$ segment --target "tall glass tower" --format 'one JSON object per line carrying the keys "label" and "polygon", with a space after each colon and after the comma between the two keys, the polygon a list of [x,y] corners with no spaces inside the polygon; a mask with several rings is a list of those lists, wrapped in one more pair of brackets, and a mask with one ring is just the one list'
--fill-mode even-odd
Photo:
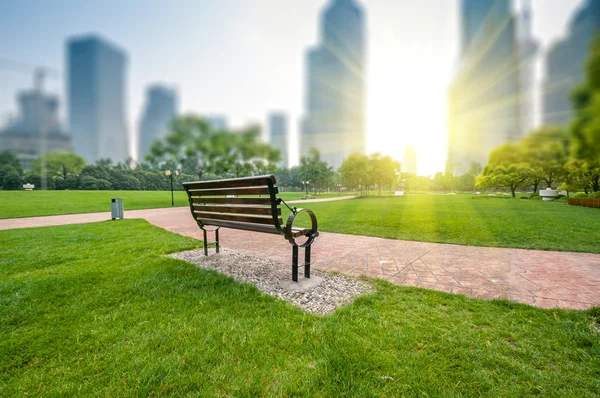
{"label": "tall glass tower", "polygon": [[544,83],[543,116],[543,122],[547,125],[567,125],[570,121],[572,114],[572,105],[570,99],[570,95],[575,86],[583,82],[585,78],[585,65],[587,60],[592,39],[600,33],[600,0],[587,0],[572,19],[569,25],[568,34],[565,38],[554,43],[548,52],[546,62],[546,78]]}
{"label": "tall glass tower", "polygon": [[127,134],[125,109],[126,66],[127,62],[125,52],[95,35],[70,38],[66,44],[68,80],[67,82],[69,125],[75,152],[86,159],[88,163],[93,163],[100,159],[110,158],[114,162],[124,162],[129,156],[129,142]]}
{"label": "tall glass tower", "polygon": [[306,96],[305,101],[306,115],[301,127],[301,155],[305,155],[312,146],[320,151],[322,159],[335,168],[339,167],[345,158],[355,152],[365,153],[366,148],[365,125],[365,54],[366,50],[365,39],[364,14],[362,8],[353,0],[332,0],[323,13],[321,23],[321,43],[308,51],[307,57]]}
{"label": "tall glass tower", "polygon": [[473,162],[485,166],[490,151],[501,144],[518,141],[523,134],[523,128],[521,122],[522,102],[521,97],[521,57],[516,20],[512,13],[509,0],[461,0],[461,52],[455,78],[450,88],[448,110],[448,162],[454,174],[462,174],[468,170]]}
{"label": "tall glass tower", "polygon": [[139,141],[138,162],[142,162],[145,156],[148,152],[153,141],[157,139],[164,138],[168,132],[170,123],[177,113],[177,94],[174,89],[160,85],[152,85],[147,90],[147,100],[140,123],[139,130]]}

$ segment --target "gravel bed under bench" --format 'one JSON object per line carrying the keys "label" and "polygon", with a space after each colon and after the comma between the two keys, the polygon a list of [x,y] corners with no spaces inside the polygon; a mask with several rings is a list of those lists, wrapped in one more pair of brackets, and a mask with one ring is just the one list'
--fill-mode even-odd
{"label": "gravel bed under bench", "polygon": [[311,272],[311,282],[320,281],[314,286],[302,287],[303,283],[301,279],[300,285],[291,283],[291,273],[289,264],[285,265],[280,263],[242,254],[226,249],[221,249],[221,253],[205,256],[203,249],[170,254],[169,257],[192,263],[201,268],[214,270],[242,282],[251,283],[265,293],[289,302],[307,312],[316,314],[325,315],[333,313],[339,307],[352,301],[358,296],[374,292],[372,285],[367,282],[343,275],[315,270]]}

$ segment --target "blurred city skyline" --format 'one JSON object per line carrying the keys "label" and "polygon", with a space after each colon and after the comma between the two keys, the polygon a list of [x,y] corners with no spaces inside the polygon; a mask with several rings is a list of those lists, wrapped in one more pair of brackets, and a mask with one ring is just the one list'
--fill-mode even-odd
{"label": "blurred city skyline", "polygon": [[[182,113],[225,114],[233,127],[259,122],[266,134],[268,113],[276,109],[288,112],[293,141],[295,144],[300,121],[304,114],[306,51],[317,42],[320,14],[328,1],[324,0],[245,0],[150,2],[132,1],[123,4],[113,0],[102,2],[63,1],[54,3],[8,0],[0,4],[0,36],[11,39],[0,42],[0,67],[14,61],[33,66],[46,66],[58,71],[63,77],[47,80],[46,91],[59,95],[62,112],[61,120],[65,121],[65,41],[69,37],[93,32],[113,42],[126,51],[128,56],[127,119],[132,157],[137,146],[137,128],[143,109],[147,86],[159,82],[178,88]],[[357,0],[366,12],[367,51],[367,152],[379,151],[401,160],[405,146],[413,146],[418,154],[420,175],[443,171],[446,158],[446,114],[447,88],[453,75],[459,43],[458,1],[444,0],[409,1]],[[581,0],[533,0],[533,35],[541,44],[542,53],[564,34],[565,27]],[[4,123],[8,114],[16,114],[15,97],[18,91],[31,87],[34,76],[0,68],[0,121]],[[297,148],[290,153],[292,163],[297,163]]]}

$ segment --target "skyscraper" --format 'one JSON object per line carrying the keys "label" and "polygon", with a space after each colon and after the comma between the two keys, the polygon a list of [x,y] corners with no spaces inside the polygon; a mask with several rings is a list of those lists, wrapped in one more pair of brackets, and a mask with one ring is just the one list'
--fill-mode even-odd
{"label": "skyscraper", "polygon": [[221,131],[225,130],[228,130],[229,126],[228,120],[226,116],[222,115],[210,115],[206,117],[206,118],[212,128],[212,129]]}
{"label": "skyscraper", "polygon": [[412,146],[406,146],[404,152],[403,160],[401,164],[401,170],[403,173],[407,173],[416,175],[418,170],[417,154]]}
{"label": "skyscraper", "polygon": [[464,174],[473,162],[485,165],[490,151],[501,144],[518,141],[524,132],[521,122],[522,91],[520,86],[522,77],[520,64],[521,54],[517,36],[517,27],[511,9],[509,0],[461,0],[461,44],[460,57],[456,75],[449,92],[448,117],[448,161],[454,174]]}
{"label": "skyscraper", "polygon": [[546,76],[544,84],[543,107],[543,124],[548,125],[564,125],[568,124],[572,115],[572,105],[570,99],[572,89],[585,79],[585,66],[589,53],[589,47],[594,36],[600,33],[600,0],[587,0],[570,22],[567,37],[555,43],[548,52],[546,60]]}
{"label": "skyscraper", "polygon": [[269,115],[269,143],[275,148],[280,150],[282,159],[278,166],[281,167],[289,167],[289,157],[288,153],[289,135],[289,129],[288,118],[286,114],[282,112],[274,112]]}
{"label": "skyscraper", "polygon": [[153,141],[164,137],[168,132],[170,123],[177,113],[177,95],[174,89],[160,85],[152,85],[146,90],[147,100],[139,128],[139,141],[138,162],[143,161],[145,156],[148,152]]}
{"label": "skyscraper", "polygon": [[520,112],[521,134],[523,136],[531,132],[536,126],[535,116],[537,95],[535,80],[535,65],[539,48],[539,43],[532,37],[532,19],[531,0],[522,0],[522,9],[519,15],[517,26],[520,62],[520,101],[521,107]]}
{"label": "skyscraper", "polygon": [[58,117],[58,100],[55,96],[45,95],[37,86],[35,89],[21,92],[18,96],[20,113],[17,119],[11,122],[4,128],[0,130],[0,151],[8,150],[15,153],[25,170],[29,170],[31,161],[41,156],[43,152],[72,152],[71,138],[61,127]]}
{"label": "skyscraper", "polygon": [[364,153],[366,148],[365,125],[365,50],[364,20],[362,8],[353,0],[332,0],[324,12],[321,22],[321,43],[307,52],[306,114],[301,127],[301,155],[305,155],[312,146],[320,151],[322,159],[335,168],[339,167],[344,159],[352,153],[357,152]]}
{"label": "skyscraper", "polygon": [[129,143],[125,120],[126,56],[123,51],[99,37],[93,35],[73,38],[67,41],[67,69],[68,77],[67,88],[69,108],[69,127],[72,135],[75,152],[91,163],[101,159],[109,158],[114,162],[125,161],[129,156]]}

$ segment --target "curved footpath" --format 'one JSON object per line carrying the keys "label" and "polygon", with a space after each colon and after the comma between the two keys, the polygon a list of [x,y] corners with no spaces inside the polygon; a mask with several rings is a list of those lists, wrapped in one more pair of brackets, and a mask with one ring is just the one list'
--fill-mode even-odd
{"label": "curved footpath", "polygon": [[[465,246],[397,240],[322,232],[312,247],[313,268],[334,271],[356,276],[364,275],[384,279],[392,283],[409,286],[414,286],[485,299],[504,298],[544,308],[584,309],[600,305],[600,254],[562,252]],[[220,233],[221,246],[246,254],[291,264],[291,250],[288,242],[273,235],[227,229],[223,228]],[[188,207],[125,211],[126,218],[140,218],[169,231],[202,240],[202,233],[191,216]],[[0,230],[105,221],[110,219],[110,212],[0,220]],[[305,203],[347,199],[352,197],[294,201],[289,203]]]}

